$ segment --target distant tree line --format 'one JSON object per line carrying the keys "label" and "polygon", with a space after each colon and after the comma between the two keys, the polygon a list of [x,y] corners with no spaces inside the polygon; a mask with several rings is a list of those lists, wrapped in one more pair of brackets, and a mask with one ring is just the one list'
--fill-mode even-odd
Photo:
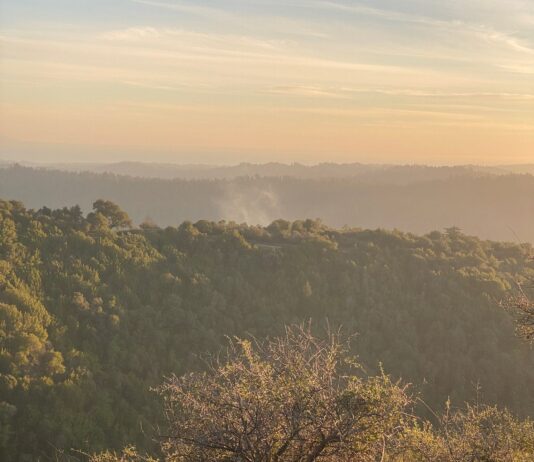
{"label": "distant tree line", "polygon": [[[120,204],[136,224],[150,220],[163,226],[176,226],[186,220],[230,220],[265,225],[279,218],[290,220],[319,217],[329,226],[396,229],[420,234],[457,225],[467,233],[483,238],[517,242],[534,242],[534,175],[484,175],[477,171],[463,168],[437,169],[414,166],[387,169],[380,174],[338,178],[327,177],[311,178],[299,178],[275,175],[271,176],[248,176],[226,179],[171,180],[128,177],[111,174],[77,173],[20,167],[0,168],[0,197],[23,201],[29,207],[38,208],[46,206],[59,208],[79,205],[85,213],[89,212],[94,201],[102,197]],[[316,168],[329,170],[328,165]]]}

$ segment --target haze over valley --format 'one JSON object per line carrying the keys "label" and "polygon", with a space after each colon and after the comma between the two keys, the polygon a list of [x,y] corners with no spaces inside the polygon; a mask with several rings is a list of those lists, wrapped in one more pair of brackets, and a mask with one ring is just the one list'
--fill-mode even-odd
{"label": "haze over valley", "polygon": [[0,0],[0,462],[534,462],[534,0]]}
{"label": "haze over valley", "polygon": [[131,163],[89,167],[81,165],[43,167],[6,166],[0,169],[0,197],[21,200],[31,208],[81,206],[83,211],[90,211],[94,201],[103,197],[120,204],[138,226],[147,219],[160,226],[177,225],[184,221],[208,220],[267,225],[280,217],[287,220],[319,218],[329,226],[394,229],[420,234],[455,226],[470,234],[481,238],[518,242],[534,242],[534,177],[530,173],[532,166],[484,167],[470,166],[444,167],[349,164],[324,164],[313,166],[274,164],[245,164],[224,167],[167,165]]}

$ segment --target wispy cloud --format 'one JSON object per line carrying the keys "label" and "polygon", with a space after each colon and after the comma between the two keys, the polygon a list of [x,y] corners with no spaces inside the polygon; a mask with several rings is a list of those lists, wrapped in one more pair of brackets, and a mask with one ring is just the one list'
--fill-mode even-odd
{"label": "wispy cloud", "polygon": [[[119,43],[111,50],[106,43],[54,39],[48,40],[27,39],[22,37],[7,36],[1,37],[0,42],[26,46],[29,51],[37,56],[45,50],[57,52],[61,50],[74,52],[83,50],[87,53],[107,54],[111,51],[117,56],[126,56],[158,60],[169,60],[171,64],[177,66],[181,61],[229,64],[243,64],[243,71],[249,66],[256,64],[273,65],[284,65],[288,67],[347,70],[399,74],[420,72],[420,69],[405,66],[380,64],[323,58],[294,51],[290,54],[284,49],[275,50],[274,45],[233,36],[209,36],[205,34],[190,34],[190,37],[211,38],[211,45],[205,42],[191,41],[184,42],[179,40],[173,42],[170,47],[165,43],[161,46],[150,47],[138,46],[123,46]],[[136,28],[123,31],[114,31],[111,36],[113,40],[121,42],[125,40],[152,39],[161,38],[168,34],[164,31],[160,32],[152,28]],[[109,40],[109,36],[105,33],[102,40]]]}
{"label": "wispy cloud", "polygon": [[518,52],[525,53],[532,55],[534,54],[534,47],[533,47],[517,38],[505,33],[492,30],[488,29],[484,27],[480,27],[476,28],[471,28],[472,32],[488,42],[493,43],[504,45],[510,49]]}
{"label": "wispy cloud", "polygon": [[402,12],[389,9],[383,9],[355,3],[351,4],[338,3],[333,1],[321,0],[304,3],[309,7],[321,8],[340,11],[357,15],[371,16],[388,21],[406,23],[454,31],[462,33],[468,33],[477,37],[482,40],[500,44],[505,46],[514,51],[532,54],[534,53],[534,48],[528,44],[510,34],[503,31],[496,30],[491,26],[481,23],[474,23],[463,20],[447,20],[407,13]]}
{"label": "wispy cloud", "polygon": [[287,40],[277,39],[262,39],[249,35],[243,35],[215,33],[208,33],[176,28],[158,28],[146,26],[144,27],[133,27],[108,31],[100,35],[99,38],[110,41],[131,42],[135,45],[139,45],[135,42],[150,42],[177,48],[181,48],[195,46],[206,46],[208,45],[217,50],[224,49],[228,51],[238,51],[244,48],[262,50],[262,51],[277,50],[286,48],[293,43]]}
{"label": "wispy cloud", "polygon": [[507,71],[512,73],[530,75],[530,74],[534,75],[534,63],[530,64],[524,64],[526,65],[518,64],[504,64],[500,65],[500,68]]}
{"label": "wispy cloud", "polygon": [[433,91],[412,89],[396,88],[380,89],[382,88],[361,88],[339,87],[327,87],[315,86],[295,85],[293,86],[278,86],[266,89],[266,92],[273,94],[314,97],[349,98],[352,96],[365,95],[381,95],[389,97],[428,98],[439,100],[450,99],[473,99],[502,101],[503,100],[520,101],[522,100],[527,101],[534,100],[534,93],[488,92],[465,92]]}
{"label": "wispy cloud", "polygon": [[416,23],[433,26],[439,26],[448,25],[448,22],[427,17],[404,13],[388,9],[383,9],[355,3],[351,4],[338,3],[333,1],[320,0],[305,3],[302,5],[316,8],[333,10],[360,15],[371,16],[390,21]]}
{"label": "wispy cloud", "polygon": [[200,5],[196,2],[185,2],[181,1],[169,2],[154,0],[129,0],[132,2],[142,5],[184,13],[225,24],[226,26],[231,25],[240,29],[261,31],[287,35],[320,38],[327,38],[329,35],[321,28],[317,25],[316,21],[304,21],[294,17],[262,14],[262,16],[253,16],[228,10]]}
{"label": "wispy cloud", "polygon": [[[131,0],[114,3],[105,22],[97,4],[82,17],[76,7],[67,11],[52,5],[35,4],[34,21],[7,21],[0,38],[2,72],[0,78],[4,112],[16,136],[22,137],[42,119],[52,132],[60,125],[50,114],[62,114],[70,130],[64,137],[87,133],[86,127],[103,115],[109,121],[101,124],[102,136],[120,144],[118,133],[139,135],[136,141],[150,145],[161,135],[167,145],[195,146],[206,142],[206,132],[218,134],[210,138],[210,146],[248,149],[259,142],[278,150],[289,146],[303,151],[323,142],[322,150],[330,152],[332,145],[356,146],[354,133],[362,127],[373,127],[365,133],[375,141],[363,145],[381,144],[387,128],[398,129],[395,135],[413,140],[419,127],[445,127],[461,127],[472,131],[476,149],[497,150],[488,139],[503,139],[523,153],[531,153],[534,146],[528,127],[534,124],[534,115],[528,113],[534,99],[532,80],[534,73],[534,2],[527,0],[464,0],[458,3],[441,0],[243,0],[221,1],[195,0]],[[513,129],[527,134],[518,141],[502,133]],[[46,134],[42,128],[43,137],[62,138],[60,131]],[[241,139],[244,125],[248,128],[247,142]],[[180,121],[181,137],[176,135],[176,121]],[[17,0],[3,0],[14,5]]]}
{"label": "wispy cloud", "polygon": [[288,96],[287,95],[293,96],[310,97],[343,98],[347,96],[342,93],[344,92],[319,87],[315,86],[277,86],[264,90],[265,93]]}
{"label": "wispy cloud", "polygon": [[106,40],[115,41],[135,41],[156,38],[161,36],[160,31],[156,28],[146,26],[148,27],[132,27],[124,29],[116,30],[109,31],[102,34],[101,37]]}
{"label": "wispy cloud", "polygon": [[155,0],[130,0],[131,2],[143,5],[166,9],[206,17],[218,19],[229,19],[235,16],[225,10],[204,6],[194,2],[181,2],[179,1],[167,2]]}
{"label": "wispy cloud", "polygon": [[171,91],[178,91],[188,87],[185,85],[177,86],[159,85],[150,83],[135,81],[124,80],[120,82],[125,85],[135,87],[154,90]]}

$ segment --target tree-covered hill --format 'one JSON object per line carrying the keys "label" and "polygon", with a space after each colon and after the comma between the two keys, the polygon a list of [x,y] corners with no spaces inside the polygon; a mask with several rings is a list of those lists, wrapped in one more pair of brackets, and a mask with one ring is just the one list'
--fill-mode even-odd
{"label": "tree-covered hill", "polygon": [[339,227],[347,225],[352,227],[397,229],[422,234],[447,227],[458,226],[467,233],[487,239],[534,242],[534,175],[483,175],[476,171],[458,167],[443,170],[415,166],[393,168],[379,172],[346,177],[323,177],[303,178],[284,176],[270,176],[187,180],[179,179],[140,178],[107,174],[65,172],[16,166],[0,169],[0,197],[22,201],[29,207],[39,208],[43,206],[58,207],[80,205],[83,211],[89,211],[93,202],[102,196],[121,205],[138,225],[148,217],[159,224],[176,226],[185,220],[229,220],[265,225],[279,218],[293,220],[319,217],[330,226]]}
{"label": "tree-covered hill", "polygon": [[[348,163],[322,163],[314,165],[306,165],[297,163],[287,164],[272,162],[262,164],[246,163],[224,166],[196,164],[185,165],[137,162],[127,161],[103,164],[93,163],[34,164],[22,162],[23,166],[74,172],[81,172],[104,173],[144,178],[177,179],[233,179],[241,177],[287,177],[307,179],[357,178],[366,181],[387,183],[404,184],[416,181],[446,179],[456,176],[465,176],[514,173],[528,173],[533,171],[532,166],[518,166],[513,170],[506,167],[456,166],[445,166],[437,167],[422,165],[403,165]],[[15,165],[14,162],[5,162],[4,166]]]}
{"label": "tree-covered hill", "polygon": [[[534,164],[520,164],[489,166],[475,165],[435,166],[420,164],[374,164],[354,162],[346,163],[325,162],[309,165],[298,163],[282,163],[278,162],[258,163],[242,163],[231,165],[187,164],[129,161],[101,163],[92,162],[36,163],[22,161],[17,164],[25,166],[74,172],[106,173],[144,178],[177,179],[231,179],[247,176],[276,177],[288,177],[306,179],[357,178],[367,182],[406,184],[418,181],[444,180],[452,177],[465,176],[504,175],[513,173],[520,174],[534,174]],[[0,166],[14,166],[17,162],[0,160]]]}
{"label": "tree-covered hill", "polygon": [[534,355],[513,336],[513,324],[497,303],[508,296],[513,281],[533,278],[532,247],[486,241],[464,235],[456,228],[420,236],[398,232],[329,228],[316,221],[276,221],[264,228],[224,222],[201,221],[163,229],[147,225],[140,229],[128,229],[128,217],[114,205],[100,200],[87,216],[79,208],[27,210],[20,202],[0,202],[0,459],[8,461],[31,460],[54,453],[55,448],[77,448],[90,451],[136,443],[142,448],[155,432],[152,424],[160,421],[160,407],[151,389],[173,371],[178,374],[203,367],[199,354],[220,349],[227,335],[266,335],[279,333],[284,325],[312,318],[316,324],[343,325],[346,333],[357,333],[353,345],[363,364],[372,372],[382,362],[386,371],[413,383],[429,405],[437,408],[450,396],[457,404],[473,398],[479,383],[484,401],[508,406],[515,412],[534,416]]}

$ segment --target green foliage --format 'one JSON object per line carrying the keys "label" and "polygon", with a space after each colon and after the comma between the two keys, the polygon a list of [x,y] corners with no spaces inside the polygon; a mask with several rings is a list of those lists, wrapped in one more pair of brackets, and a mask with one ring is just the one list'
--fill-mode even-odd
{"label": "green foliage", "polygon": [[259,337],[280,333],[284,325],[312,318],[318,326],[327,319],[331,325],[343,324],[345,332],[358,332],[353,343],[361,364],[373,375],[380,360],[388,373],[412,383],[434,409],[449,396],[456,402],[470,401],[476,393],[473,384],[481,383],[485,401],[510,407],[515,412],[534,415],[534,355],[513,336],[513,321],[495,303],[505,298],[513,281],[530,280],[534,273],[530,247],[484,241],[456,232],[417,236],[397,232],[330,229],[317,221],[278,222],[266,228],[225,222],[186,222],[178,227],[119,230],[126,224],[118,208],[108,206],[85,217],[78,208],[28,210],[20,202],[0,202],[0,461],[34,460],[54,453],[54,448],[76,448],[89,453],[106,449],[117,450],[131,443],[149,452],[161,418],[160,403],[150,388],[158,386],[164,376],[198,370],[204,366],[197,354],[221,349],[227,335],[253,334]]}
{"label": "green foliage", "polygon": [[93,203],[93,208],[94,212],[88,215],[88,220],[96,227],[104,227],[107,225],[112,228],[128,228],[132,226],[132,223],[128,215],[115,204],[110,201],[99,199]]}

